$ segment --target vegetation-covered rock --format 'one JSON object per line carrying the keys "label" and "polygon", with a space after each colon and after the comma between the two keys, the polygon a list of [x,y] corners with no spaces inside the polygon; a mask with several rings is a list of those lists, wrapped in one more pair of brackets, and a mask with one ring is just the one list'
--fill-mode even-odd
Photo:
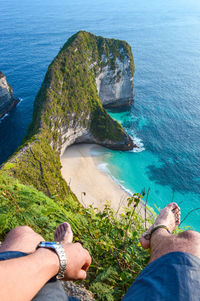
{"label": "vegetation-covered rock", "polygon": [[129,60],[129,71],[132,77],[134,70],[133,60],[130,48],[126,42],[106,39],[98,37],[86,32],[79,32],[68,40],[49,67],[43,83],[35,101],[33,120],[23,144],[13,156],[1,167],[0,174],[0,239],[4,239],[7,232],[17,225],[28,225],[47,239],[53,239],[53,233],[57,225],[66,220],[71,224],[74,234],[75,240],[82,241],[93,257],[93,261],[85,285],[94,293],[96,300],[119,300],[144,266],[148,257],[138,244],[140,233],[144,230],[142,220],[134,211],[138,203],[138,198],[131,198],[129,207],[118,217],[107,205],[102,213],[93,207],[83,208],[63,178],[60,171],[61,167],[60,156],[66,147],[74,143],[93,142],[115,149],[127,150],[133,147],[132,141],[120,124],[113,120],[104,109],[98,95],[96,79],[105,67],[115,70],[117,61]]}
{"label": "vegetation-covered rock", "polygon": [[[60,156],[68,145],[82,142],[97,143],[110,148],[124,150],[133,148],[133,143],[120,124],[112,119],[107,113],[103,107],[98,95],[95,80],[95,74],[99,73],[106,65],[113,68],[117,58],[122,61],[124,54],[130,61],[130,68],[133,75],[134,67],[130,46],[124,41],[111,40],[98,37],[86,32],[79,32],[70,38],[50,65],[40,90],[35,100],[34,107],[33,119],[23,145],[19,149],[2,168],[8,175],[13,176],[19,180],[24,184],[32,185],[43,192],[50,197],[54,197],[59,202],[63,202],[76,199],[68,186],[61,176],[61,171]],[[102,61],[102,55],[107,56],[107,61]]]}
{"label": "vegetation-covered rock", "polygon": [[[122,41],[106,39],[101,37],[97,37],[87,32],[79,32],[70,38],[61,50],[49,67],[41,88],[35,101],[34,110],[34,117],[29,132],[29,137],[41,130],[50,132],[52,136],[51,139],[54,149],[61,151],[71,144],[78,142],[88,142],[97,143],[115,149],[127,150],[133,148],[133,143],[120,124],[113,120],[105,111],[99,98],[96,83],[96,78],[106,66],[110,69],[116,68],[117,61],[123,61],[124,56],[129,61],[128,65],[130,76],[130,85],[133,86],[132,79],[134,68],[133,59],[130,47],[126,42]],[[114,75],[111,73],[110,82],[111,86]],[[106,58],[106,61],[101,58]]]}

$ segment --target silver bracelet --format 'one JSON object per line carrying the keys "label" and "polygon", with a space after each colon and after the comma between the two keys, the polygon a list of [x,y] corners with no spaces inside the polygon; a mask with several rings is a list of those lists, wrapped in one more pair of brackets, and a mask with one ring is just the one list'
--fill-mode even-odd
{"label": "silver bracelet", "polygon": [[57,242],[40,242],[37,247],[36,249],[41,248],[46,248],[51,250],[55,252],[57,255],[59,259],[60,265],[59,271],[57,275],[56,276],[57,279],[61,279],[64,278],[64,274],[66,270],[67,262],[67,260],[64,248],[61,243]]}

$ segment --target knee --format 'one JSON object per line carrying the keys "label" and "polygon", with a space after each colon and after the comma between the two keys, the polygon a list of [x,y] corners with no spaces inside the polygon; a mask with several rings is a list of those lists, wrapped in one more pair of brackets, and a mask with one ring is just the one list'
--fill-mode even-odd
{"label": "knee", "polygon": [[179,238],[183,238],[189,240],[189,241],[193,241],[200,242],[200,233],[197,232],[192,230],[188,230],[183,232],[179,234],[178,233]]}
{"label": "knee", "polygon": [[18,226],[14,228],[9,232],[9,233],[17,235],[22,234],[33,233],[34,231],[28,226]]}

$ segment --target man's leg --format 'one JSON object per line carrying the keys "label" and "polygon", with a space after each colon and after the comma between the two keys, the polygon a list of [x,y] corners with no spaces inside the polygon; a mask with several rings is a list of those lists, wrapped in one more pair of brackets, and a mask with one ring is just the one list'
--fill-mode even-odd
{"label": "man's leg", "polygon": [[200,258],[200,235],[198,232],[192,231],[186,231],[181,233],[177,235],[170,235],[166,230],[162,229],[158,229],[152,234],[150,252],[151,250],[151,255],[150,262],[151,262],[164,255],[171,252],[185,252],[198,257]]}
{"label": "man's leg", "polygon": [[5,240],[0,247],[0,252],[15,251],[26,253],[33,253],[35,250],[40,241],[44,241],[43,237],[38,234],[31,229],[30,227],[26,226],[18,226],[11,230],[8,234]]}
{"label": "man's leg", "polygon": [[[33,253],[39,243],[39,242],[44,241],[43,237],[38,234],[31,229],[30,227],[26,226],[18,226],[11,230],[8,234],[5,240],[0,247],[0,252],[15,251],[17,251],[27,253]],[[57,228],[55,232],[54,237],[55,241],[60,241],[58,242],[66,241],[70,243],[73,239],[73,234],[70,225],[67,223],[61,223]]]}
{"label": "man's leg", "polygon": [[160,228],[161,224],[168,228],[170,232],[174,231],[180,222],[180,209],[176,203],[171,203],[162,210],[152,226],[144,234],[140,239],[142,247],[146,249],[150,248],[151,255],[149,264],[147,266],[138,276],[124,297],[122,301],[142,301],[146,300],[153,301],[157,300],[170,301],[178,301],[199,300],[200,292],[200,234],[194,231],[186,231],[177,235],[170,234],[166,228]]}
{"label": "man's leg", "polygon": [[[181,233],[177,235],[169,234],[166,229],[161,228],[156,230],[152,234],[150,241],[146,240],[143,235],[141,238],[141,243],[144,248],[150,247],[151,256],[150,261],[151,262],[162,256],[171,252],[178,252],[176,251],[185,252],[194,255],[200,258],[200,233],[193,231],[186,231]],[[162,224],[168,227],[171,232],[175,230],[178,225],[180,221],[180,209],[176,203],[171,203],[163,209],[153,225]],[[151,226],[147,233],[148,234],[152,230],[153,226]]]}

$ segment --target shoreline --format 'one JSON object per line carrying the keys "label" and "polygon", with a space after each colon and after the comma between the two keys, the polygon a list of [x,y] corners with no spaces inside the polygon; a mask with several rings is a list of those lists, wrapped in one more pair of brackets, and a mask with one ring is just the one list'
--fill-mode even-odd
{"label": "shoreline", "polygon": [[[127,206],[127,199],[133,195],[130,193],[118,183],[114,180],[115,179],[99,166],[105,163],[100,160],[99,156],[94,154],[96,150],[96,152],[103,149],[103,147],[95,144],[77,144],[71,146],[67,148],[61,157],[61,163],[62,167],[61,171],[62,175],[65,180],[77,197],[80,203],[85,207],[91,205],[97,209],[102,210],[107,202],[110,202],[111,208],[118,212],[119,212],[121,208]],[[145,204],[141,201],[136,211],[138,213],[144,218],[145,216]],[[150,213],[147,208],[146,215],[148,218]]]}

